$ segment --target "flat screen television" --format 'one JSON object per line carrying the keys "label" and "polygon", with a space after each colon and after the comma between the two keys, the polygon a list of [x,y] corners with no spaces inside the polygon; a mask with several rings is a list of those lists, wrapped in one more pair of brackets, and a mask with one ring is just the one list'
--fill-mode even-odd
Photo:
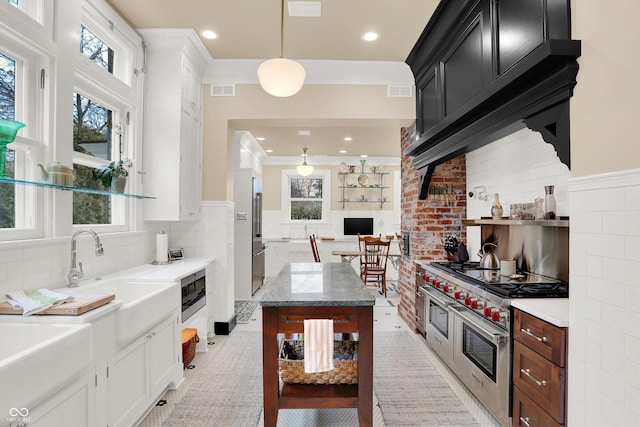
{"label": "flat screen television", "polygon": [[344,235],[373,235],[373,218],[344,218]]}

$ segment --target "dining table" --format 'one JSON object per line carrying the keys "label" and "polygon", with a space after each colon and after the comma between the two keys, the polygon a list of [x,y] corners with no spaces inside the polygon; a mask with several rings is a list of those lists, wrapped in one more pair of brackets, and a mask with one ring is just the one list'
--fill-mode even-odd
{"label": "dining table", "polygon": [[[342,262],[349,263],[356,258],[365,255],[364,250],[352,250],[339,249],[331,251],[331,254],[335,256],[340,256]],[[398,270],[400,261],[402,254],[399,250],[390,250],[388,256],[389,260],[395,269]]]}

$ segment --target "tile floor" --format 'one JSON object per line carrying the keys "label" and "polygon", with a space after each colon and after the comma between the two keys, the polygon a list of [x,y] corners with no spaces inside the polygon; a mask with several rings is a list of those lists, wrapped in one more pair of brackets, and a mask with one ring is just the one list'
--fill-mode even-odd
{"label": "tile floor", "polygon": [[[398,294],[392,290],[388,291],[387,299],[372,289],[377,298],[374,308],[374,331],[409,331],[425,354],[425,358],[431,361],[466,408],[477,421],[480,426],[487,427],[499,427],[498,423],[490,414],[431,350],[427,346],[425,340],[418,334],[414,334],[402,319],[397,315]],[[350,425],[348,418],[353,418],[352,413],[345,417],[345,410],[325,410],[319,415],[318,410],[308,410],[280,411],[278,425],[286,427],[301,426],[327,426]],[[169,390],[152,410],[147,415],[138,426],[142,427],[159,427],[169,415],[174,406],[184,395],[197,374],[196,370],[186,369],[185,374],[185,379],[179,390]],[[259,304],[247,324],[237,324],[235,331],[261,331],[262,318]],[[192,364],[196,365],[206,363],[216,349],[215,345],[209,345],[210,351],[197,353]],[[384,426],[379,410],[374,410],[374,426]],[[225,339],[225,336],[208,337],[209,342],[219,342]],[[263,294],[265,286],[256,292],[253,298],[259,300]],[[262,426],[262,418],[257,426]],[[392,283],[389,288],[396,289]]]}

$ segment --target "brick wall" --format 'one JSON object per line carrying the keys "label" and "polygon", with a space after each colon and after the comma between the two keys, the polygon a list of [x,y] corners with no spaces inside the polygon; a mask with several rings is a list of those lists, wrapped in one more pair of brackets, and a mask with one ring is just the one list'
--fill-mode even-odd
{"label": "brick wall", "polygon": [[[445,202],[432,197],[427,200],[418,200],[419,175],[414,168],[410,157],[403,156],[401,163],[401,231],[410,233],[410,254],[401,258],[398,283],[401,299],[398,309],[399,315],[410,325],[415,327],[415,279],[416,261],[428,261],[447,258],[442,245],[445,237],[453,233],[457,235],[459,240],[466,241],[466,227],[462,227],[462,220],[466,218],[466,172],[465,157],[464,155],[435,167],[430,186],[436,188],[453,185],[456,199]],[[402,129],[402,147],[403,151],[415,137],[415,127]]]}

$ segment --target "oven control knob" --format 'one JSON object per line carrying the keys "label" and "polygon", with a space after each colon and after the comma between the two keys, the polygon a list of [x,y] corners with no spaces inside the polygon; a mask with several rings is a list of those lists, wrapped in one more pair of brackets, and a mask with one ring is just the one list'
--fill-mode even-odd
{"label": "oven control knob", "polygon": [[471,308],[476,309],[481,309],[484,307],[485,303],[484,301],[475,299],[477,300],[471,302]]}
{"label": "oven control knob", "polygon": [[435,287],[439,289],[440,287],[441,289],[441,282],[437,280],[435,280],[433,284],[434,284]]}
{"label": "oven control knob", "polygon": [[427,274],[423,274],[422,277],[422,279],[426,282],[430,281],[429,280],[429,276]]}
{"label": "oven control knob", "polygon": [[449,284],[444,284],[442,287],[442,291],[445,293],[449,293],[451,290],[451,288]]}
{"label": "oven control knob", "polygon": [[487,317],[491,317],[492,315],[493,309],[490,307],[485,307],[483,311],[483,314]]}
{"label": "oven control knob", "polygon": [[458,300],[458,299],[462,299],[466,298],[467,294],[466,292],[461,291],[458,291],[454,292],[454,298]]}
{"label": "oven control knob", "polygon": [[466,305],[472,308],[477,308],[478,303],[478,299],[473,297],[466,297],[464,301],[465,305]]}
{"label": "oven control knob", "polygon": [[492,321],[496,322],[500,322],[506,319],[506,312],[502,311],[494,311],[491,315],[491,317]]}

